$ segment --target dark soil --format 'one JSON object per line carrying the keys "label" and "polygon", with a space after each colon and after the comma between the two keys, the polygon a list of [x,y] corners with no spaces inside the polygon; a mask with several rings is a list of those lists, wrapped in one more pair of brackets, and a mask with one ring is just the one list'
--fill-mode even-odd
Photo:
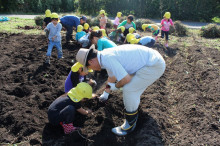
{"label": "dark soil", "polygon": [[[185,47],[179,42],[184,42],[186,38],[178,38],[178,44],[172,45],[167,51],[159,42],[153,47],[165,57],[167,67],[163,76],[146,90],[142,95],[138,123],[134,132],[124,137],[120,137],[113,135],[110,129],[123,123],[123,110],[122,95],[120,91],[112,93],[111,98],[105,103],[100,103],[96,100],[86,101],[82,106],[94,110],[94,115],[85,116],[78,114],[74,123],[75,126],[82,127],[81,131],[65,137],[63,131],[60,126],[55,127],[49,124],[47,118],[47,110],[49,105],[58,97],[64,93],[64,82],[74,62],[79,46],[72,44],[63,46],[64,59],[57,60],[56,48],[53,51],[52,56],[51,65],[44,65],[47,43],[45,36],[41,36],[18,34],[0,34],[0,70],[1,74],[0,79],[0,124],[0,145],[17,143],[21,145],[94,145],[98,146],[103,145],[207,145],[219,145],[220,141],[220,76],[220,52],[216,49],[204,47],[201,43],[196,41],[189,47]],[[97,79],[98,85],[95,90],[96,94],[101,94],[106,77],[99,76]]]}

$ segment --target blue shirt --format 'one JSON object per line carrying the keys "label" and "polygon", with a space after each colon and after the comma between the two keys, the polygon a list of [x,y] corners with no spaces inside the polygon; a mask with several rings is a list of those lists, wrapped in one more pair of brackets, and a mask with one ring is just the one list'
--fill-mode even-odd
{"label": "blue shirt", "polygon": [[52,22],[48,24],[46,28],[47,29],[49,30],[49,34],[48,38],[51,42],[52,40],[53,42],[52,37],[56,36],[54,40],[54,42],[61,42],[61,33],[60,33],[62,28],[62,24],[58,23],[57,23],[56,27]]}
{"label": "blue shirt", "polygon": [[139,44],[140,43],[141,45],[145,45],[151,42],[151,40],[156,40],[154,38],[150,36],[148,36],[140,38]]}
{"label": "blue shirt", "polygon": [[82,37],[87,34],[85,33],[87,32],[82,31],[81,32],[77,32],[76,35],[76,39],[77,41]]}
{"label": "blue shirt", "polygon": [[103,49],[110,48],[118,46],[113,42],[112,41],[105,38],[100,38],[97,43],[98,49],[96,50],[100,51],[105,50]]}
{"label": "blue shirt", "polygon": [[80,18],[76,16],[66,15],[68,16],[65,16],[60,19],[61,23],[64,23],[62,24],[66,25],[77,28],[77,27],[80,23]]}

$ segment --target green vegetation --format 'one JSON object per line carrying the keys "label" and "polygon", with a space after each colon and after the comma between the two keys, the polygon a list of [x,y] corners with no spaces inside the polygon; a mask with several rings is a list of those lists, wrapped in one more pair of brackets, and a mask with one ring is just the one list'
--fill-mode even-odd
{"label": "green vegetation", "polygon": [[205,21],[209,22],[214,21],[219,24],[219,18],[218,18],[220,11],[220,4],[219,0],[194,0],[192,3],[192,0],[137,0],[139,1],[133,0],[0,0],[0,12],[7,13],[13,12],[30,13],[38,13],[43,14],[47,8],[54,12],[58,13],[63,12],[79,12],[83,14],[96,16],[99,14],[99,10],[103,9],[107,12],[108,16],[115,17],[118,11],[122,12],[124,17],[131,14],[139,18],[157,18],[161,19],[166,11],[171,12],[171,18],[174,20],[189,20],[205,22]]}
{"label": "green vegetation", "polygon": [[220,23],[220,18],[219,17],[215,17],[211,19],[213,20],[212,21],[215,23]]}
{"label": "green vegetation", "polygon": [[201,36],[208,38],[220,38],[220,26],[219,26],[215,24],[210,24],[206,26],[201,28]]}
{"label": "green vegetation", "polygon": [[2,22],[0,22],[0,29],[1,27],[0,33],[16,33],[33,34],[40,34],[44,31],[43,30],[35,29],[30,29],[27,31],[26,29],[22,29],[26,26],[36,27],[35,22],[33,19],[23,19],[14,17],[10,17],[10,21]]}

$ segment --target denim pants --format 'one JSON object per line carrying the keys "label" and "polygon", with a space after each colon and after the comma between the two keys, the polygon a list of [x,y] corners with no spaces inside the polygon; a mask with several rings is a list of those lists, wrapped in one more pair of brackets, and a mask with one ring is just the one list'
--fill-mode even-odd
{"label": "denim pants", "polygon": [[63,56],[61,42],[57,42],[49,41],[48,48],[46,56],[49,56],[50,58],[52,50],[54,46],[57,48],[58,58],[61,58]]}
{"label": "denim pants", "polygon": [[66,42],[70,41],[72,38],[73,40],[72,35],[73,31],[73,27],[68,25],[66,25],[61,22],[62,26],[65,27],[66,31]]}

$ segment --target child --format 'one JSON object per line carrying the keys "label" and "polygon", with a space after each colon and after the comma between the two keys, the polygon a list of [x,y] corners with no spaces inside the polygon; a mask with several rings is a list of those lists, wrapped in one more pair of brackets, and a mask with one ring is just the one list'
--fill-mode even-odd
{"label": "child", "polygon": [[123,26],[120,27],[110,33],[109,36],[110,40],[114,41],[115,42],[120,42],[124,40],[125,38],[123,32],[125,31],[125,27]]}
{"label": "child", "polygon": [[145,29],[150,30],[152,33],[152,37],[156,38],[154,39],[157,40],[157,35],[159,34],[160,30],[160,29],[157,25],[153,24],[144,24],[143,23],[142,28],[145,32]]}
{"label": "child", "polygon": [[92,97],[92,87],[87,83],[82,82],[82,83],[77,84],[77,86],[69,91],[66,96],[62,96],[58,98],[54,101],[52,103],[49,107],[48,112],[48,119],[51,124],[55,125],[59,125],[59,124],[63,127],[65,135],[66,134],[70,134],[75,131],[79,129],[78,127],[74,127],[73,124],[73,123],[75,116],[75,112],[77,111],[82,114],[85,115],[91,114],[93,112],[92,111],[88,109],[86,111],[85,109],[81,107],[81,105],[80,101],[81,101],[85,98],[91,99]]}
{"label": "child", "polygon": [[[43,21],[43,27],[42,25],[43,29],[51,22],[51,12],[48,8],[45,12],[45,17]],[[49,32],[50,31],[46,31],[46,36],[48,39]]]}
{"label": "child", "polygon": [[165,47],[168,47],[168,42],[169,36],[168,38],[170,25],[174,26],[173,25],[173,23],[171,17],[171,13],[170,12],[166,12],[163,17],[165,18],[161,20],[161,26],[162,24],[161,33],[161,38],[164,38],[164,33],[165,35],[165,41],[166,39]]}
{"label": "child", "polygon": [[83,26],[82,25],[78,25],[77,27],[76,40],[78,42],[80,38],[84,36],[85,34],[86,36],[86,32],[83,31]]}
{"label": "child", "polygon": [[91,31],[90,28],[89,24],[87,23],[85,23],[84,26],[84,31],[87,33]]}
{"label": "child", "polygon": [[107,19],[106,14],[104,10],[101,10],[100,12],[101,18],[99,19],[100,21],[100,28],[102,29],[106,29],[106,27]]}
{"label": "child", "polygon": [[43,21],[43,28],[45,28],[51,21],[51,12],[48,8],[45,12],[45,17]]}
{"label": "child", "polygon": [[95,27],[92,27],[92,31],[96,31],[101,29],[97,26],[93,26]]}
{"label": "child", "polygon": [[108,39],[108,37],[106,33],[106,30],[104,29],[100,29],[101,32],[102,30],[102,37],[104,37]]}
{"label": "child", "polygon": [[103,49],[110,48],[118,46],[113,42],[112,41],[107,39],[103,37],[102,36],[102,31],[98,30],[99,31],[92,31],[90,35],[90,40],[92,43],[93,44],[97,45],[97,50],[100,51],[105,50]]}
{"label": "child", "polygon": [[118,29],[120,26],[124,26],[125,28],[124,35],[126,38],[126,36],[129,32],[129,28],[132,27],[136,30],[136,25],[133,21],[133,19],[134,19],[132,15],[130,15],[126,18],[128,19],[123,21],[123,22],[118,25]]}
{"label": "child", "polygon": [[136,34],[136,30],[132,27],[129,28],[129,33],[130,33],[135,35],[135,39],[136,38],[138,39],[142,37],[137,33]]}
{"label": "child", "polygon": [[122,13],[121,12],[117,12],[117,17],[116,15],[113,25],[114,23],[114,28],[117,29],[117,28],[120,23],[119,21],[121,17]]}
{"label": "child", "polygon": [[135,36],[135,35],[129,33],[126,38],[127,39],[127,43],[128,42],[131,44],[139,44],[144,46],[151,47],[155,44],[155,39],[153,37],[149,36],[141,37],[140,39],[136,39]]}
{"label": "child", "polygon": [[66,77],[65,86],[65,93],[69,92],[70,90],[71,89],[75,87],[76,87],[77,84],[81,82],[86,82],[90,84],[91,85],[96,85],[96,81],[89,78],[86,78],[86,76],[88,73],[89,72],[93,72],[93,70],[88,70],[88,72],[83,72],[83,65],[78,62],[74,64],[71,68],[71,70],[67,78]]}
{"label": "child", "polygon": [[58,21],[58,14],[56,13],[52,13],[51,15],[52,21],[53,22],[49,23],[45,29],[46,30],[44,31],[49,30],[49,37],[48,35],[49,41],[48,48],[46,56],[47,56],[46,60],[45,64],[46,63],[50,64],[50,59],[53,46],[56,46],[58,54],[58,59],[64,58],[63,57],[61,42],[61,34],[60,32],[62,28],[62,26]]}

